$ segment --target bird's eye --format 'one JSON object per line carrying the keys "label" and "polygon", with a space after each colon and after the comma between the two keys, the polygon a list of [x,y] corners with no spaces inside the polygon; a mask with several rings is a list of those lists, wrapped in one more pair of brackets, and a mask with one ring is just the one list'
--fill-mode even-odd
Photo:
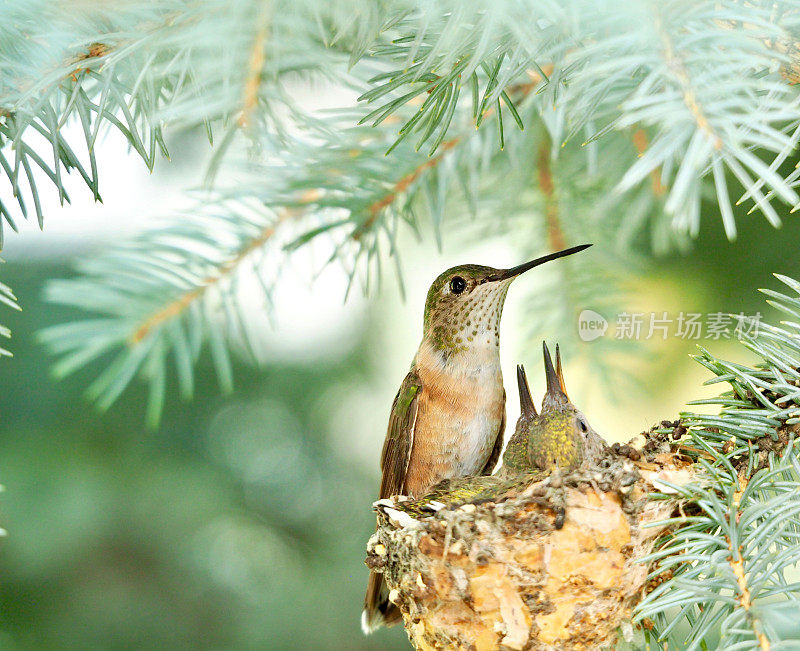
{"label": "bird's eye", "polygon": [[588,427],[586,423],[583,419],[579,419],[579,425],[581,432],[585,433],[588,431]]}
{"label": "bird's eye", "polygon": [[461,294],[466,288],[467,284],[464,278],[456,276],[451,279],[450,284],[450,289],[453,294]]}

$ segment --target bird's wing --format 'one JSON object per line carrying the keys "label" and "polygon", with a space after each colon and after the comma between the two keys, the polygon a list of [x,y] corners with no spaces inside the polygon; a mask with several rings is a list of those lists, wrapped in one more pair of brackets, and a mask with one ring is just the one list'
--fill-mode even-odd
{"label": "bird's wing", "polygon": [[400,387],[392,406],[387,433],[380,461],[382,476],[380,488],[380,498],[386,498],[390,496],[403,493],[405,480],[414,440],[414,432],[418,407],[418,398],[422,388],[422,382],[414,369],[408,373]]}
{"label": "bird's wing", "polygon": [[[503,408],[500,424],[493,448],[489,458],[486,463],[481,472],[481,475],[491,475],[496,465],[501,453],[503,447],[504,433],[506,422],[505,408]],[[505,405],[506,395],[505,390],[503,390],[503,405]]]}

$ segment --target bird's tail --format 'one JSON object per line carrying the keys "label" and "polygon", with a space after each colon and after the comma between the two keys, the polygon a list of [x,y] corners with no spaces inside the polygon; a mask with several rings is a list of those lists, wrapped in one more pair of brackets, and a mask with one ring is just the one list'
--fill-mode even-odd
{"label": "bird's tail", "polygon": [[367,636],[382,626],[391,626],[401,621],[401,613],[397,607],[388,600],[388,590],[383,579],[382,573],[370,572],[361,619],[362,630]]}

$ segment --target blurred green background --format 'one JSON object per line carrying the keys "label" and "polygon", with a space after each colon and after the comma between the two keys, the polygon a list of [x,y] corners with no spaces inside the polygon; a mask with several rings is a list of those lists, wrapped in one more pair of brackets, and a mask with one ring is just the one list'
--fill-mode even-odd
{"label": "blurred green background", "polygon": [[[83,648],[408,649],[403,630],[395,629],[364,638],[358,624],[367,572],[361,561],[375,521],[370,506],[377,490],[377,464],[389,408],[421,334],[423,296],[431,279],[451,264],[468,261],[508,267],[521,261],[510,236],[476,248],[451,236],[440,253],[430,241],[406,241],[404,264],[409,297],[403,303],[391,278],[369,298],[357,296],[343,305],[344,278],[333,268],[313,282],[304,268],[288,270],[260,370],[239,364],[234,394],[221,397],[208,358],[198,368],[196,397],[190,405],[170,396],[158,431],[144,428],[145,388],[128,390],[108,414],[100,414],[82,397],[91,369],[56,384],[47,371],[52,361],[35,339],[37,329],[75,316],[40,300],[46,279],[72,275],[68,260],[102,245],[131,214],[125,198],[140,191],[152,199],[190,167],[195,146],[189,141],[157,181],[137,170],[121,194],[102,207],[79,201],[65,212],[52,208],[53,230],[45,233],[24,232],[4,251],[3,281],[13,287],[25,310],[3,317],[13,331],[13,359],[0,361],[0,471],[0,525],[9,532],[0,547],[0,649]],[[778,286],[772,271],[800,278],[799,225],[790,220],[780,232],[767,227],[761,218],[740,216],[740,239],[733,245],[724,241],[714,206],[692,254],[665,258],[631,273],[627,308],[648,312],[757,312],[777,318],[755,289]],[[672,338],[649,341],[631,371],[640,379],[615,400],[580,367],[581,350],[564,350],[571,396],[609,440],[624,440],[659,420],[676,416],[687,400],[715,394],[721,389],[699,386],[708,374],[689,359],[695,342]],[[513,364],[525,361],[537,396],[541,395],[539,347],[523,341],[526,299],[538,288],[532,277],[510,292],[503,324],[502,358],[506,378],[513,378]],[[732,341],[701,341],[719,355],[747,361],[748,353]],[[73,233],[70,218],[91,213],[85,241]],[[519,409],[513,396],[508,404],[508,422],[513,425]]]}
{"label": "blurred green background", "polygon": [[[360,637],[358,619],[366,574],[363,547],[374,521],[370,509],[376,476],[352,461],[332,441],[330,411],[341,387],[357,388],[372,381],[378,370],[365,353],[370,343],[364,332],[355,333],[359,344],[338,358],[318,363],[272,363],[260,372],[237,368],[238,389],[233,396],[219,398],[211,367],[200,369],[196,401],[191,404],[168,400],[163,426],[156,433],[144,430],[141,409],[143,394],[131,393],[109,413],[99,416],[82,397],[86,376],[54,384],[48,378],[46,356],[32,334],[58,315],[48,306],[31,301],[15,324],[15,358],[1,368],[0,475],[7,490],[2,497],[2,524],[9,532],[0,559],[0,648],[383,648],[404,646],[401,634]],[[35,296],[45,278],[68,273],[62,266],[9,264],[3,269],[21,296]]]}

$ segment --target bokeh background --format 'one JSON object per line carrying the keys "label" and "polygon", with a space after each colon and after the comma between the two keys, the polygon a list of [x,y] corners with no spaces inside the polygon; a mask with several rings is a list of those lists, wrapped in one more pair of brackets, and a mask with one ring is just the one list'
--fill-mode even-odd
{"label": "bokeh background", "polygon": [[[85,189],[74,183],[72,206],[46,205],[46,232],[27,226],[6,241],[3,279],[18,295],[24,311],[3,315],[13,332],[14,359],[0,361],[0,466],[0,525],[9,532],[0,545],[0,649],[110,648],[407,649],[403,630],[383,631],[367,639],[360,634],[359,616],[367,572],[363,564],[364,548],[375,522],[370,506],[377,490],[378,464],[389,408],[421,335],[422,307],[428,284],[443,268],[466,261],[507,267],[522,261],[513,232],[482,245],[468,232],[446,236],[440,251],[430,233],[403,241],[406,301],[391,277],[367,297],[355,293],[344,302],[346,279],[335,268],[322,268],[323,255],[295,256],[276,293],[273,322],[265,322],[262,367],[237,364],[235,393],[220,396],[209,359],[200,364],[195,401],[188,404],[169,394],[161,426],[153,432],[144,426],[145,388],[128,390],[108,413],[98,413],[83,396],[92,369],[55,383],[48,374],[52,360],[36,338],[37,330],[75,315],[45,302],[41,293],[47,279],[72,276],[71,261],[147,224],[149,219],[183,200],[181,189],[199,182],[198,158],[207,155],[201,134],[189,133],[170,141],[171,164],[160,160],[152,177],[113,134],[101,144],[104,205],[94,205]],[[734,244],[725,242],[713,202],[693,251],[662,258],[648,267],[632,263],[625,304],[631,312],[761,312],[767,320],[779,318],[755,290],[777,286],[772,271],[800,278],[799,224],[789,219],[781,231],[765,227],[761,217],[739,215],[740,238]],[[661,419],[675,417],[688,401],[716,394],[721,388],[700,386],[709,375],[689,358],[697,343],[673,337],[647,341],[629,364],[631,383],[611,388],[582,369],[580,349],[565,349],[567,381],[574,400],[609,441],[627,439]],[[537,277],[530,274],[511,289],[502,326],[504,377],[512,378],[515,363],[525,362],[537,397],[542,393],[540,350],[523,338],[525,305],[538,290]],[[698,342],[731,359],[749,360],[748,352],[731,340]],[[513,425],[518,413],[514,387],[509,385],[508,422]]]}

